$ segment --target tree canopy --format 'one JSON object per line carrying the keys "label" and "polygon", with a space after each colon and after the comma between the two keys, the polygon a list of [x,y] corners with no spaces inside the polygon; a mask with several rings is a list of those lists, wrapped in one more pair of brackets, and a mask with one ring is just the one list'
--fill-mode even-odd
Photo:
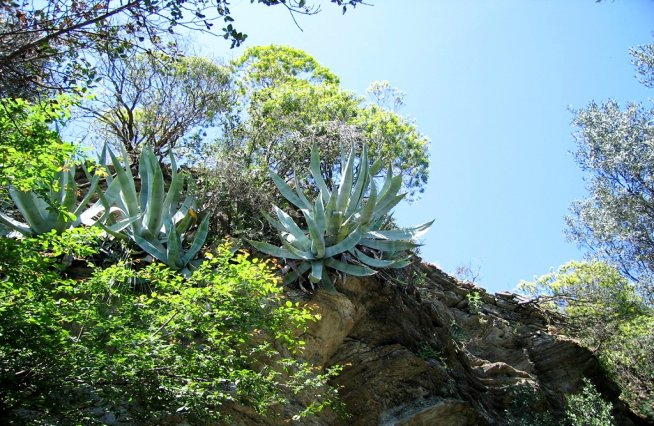
{"label": "tree canopy", "polygon": [[396,172],[402,174],[405,191],[411,193],[420,192],[428,178],[428,138],[421,134],[414,123],[398,114],[379,105],[366,103],[363,98],[341,88],[338,77],[305,52],[285,46],[260,46],[250,48],[232,64],[241,95],[238,104],[240,111],[222,143],[242,150],[252,166],[266,169],[270,166],[282,177],[289,179],[297,169],[307,169],[310,148],[314,144],[318,144],[324,159],[325,169],[332,173],[338,173],[337,163],[342,152],[354,145],[359,152],[365,143],[374,159],[380,156],[387,161],[391,161]]}
{"label": "tree canopy", "polygon": [[105,140],[124,146],[133,157],[137,157],[143,145],[149,145],[160,159],[164,158],[181,142],[187,141],[187,145],[199,145],[204,129],[214,124],[229,107],[233,96],[229,76],[225,68],[208,59],[191,56],[176,58],[161,54],[138,54],[125,58],[107,55],[96,67],[102,81],[103,90],[95,97],[93,102],[87,103],[84,108],[98,123]]}
{"label": "tree canopy", "polygon": [[[593,103],[577,112],[573,124],[579,129],[575,134],[577,145],[575,157],[582,170],[587,173],[589,197],[571,204],[571,214],[567,219],[569,235],[573,240],[590,249],[594,255],[613,263],[627,276],[639,283],[642,291],[652,296],[654,277],[654,109],[634,102],[622,108],[614,99],[601,103]],[[631,51],[641,81],[650,88],[654,69],[654,45],[648,45]]]}
{"label": "tree canopy", "polygon": [[[228,0],[174,0],[165,2],[134,0],[124,2],[112,0],[106,1],[95,0],[83,2],[72,0],[54,0],[45,2],[0,2],[0,71],[3,76],[0,86],[0,98],[11,96],[34,96],[39,93],[64,90],[79,90],[91,84],[97,77],[88,54],[99,51],[120,54],[132,49],[165,51],[169,53],[176,51],[175,38],[171,37],[177,28],[182,28],[218,34],[230,42],[232,47],[239,46],[248,36],[238,30]],[[255,0],[260,5],[285,7],[293,14],[313,14],[320,11],[319,4],[302,0]],[[334,4],[343,8],[344,14],[348,7],[355,7],[364,0],[330,0]],[[217,33],[213,31],[217,22],[224,26]]]}

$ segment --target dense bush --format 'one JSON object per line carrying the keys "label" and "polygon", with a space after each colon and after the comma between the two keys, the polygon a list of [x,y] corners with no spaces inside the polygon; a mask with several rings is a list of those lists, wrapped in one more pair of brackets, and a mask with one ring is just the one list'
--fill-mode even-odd
{"label": "dense bush", "polygon": [[125,422],[154,422],[173,412],[194,424],[218,418],[229,403],[246,405],[260,413],[271,411],[291,392],[322,390],[320,400],[311,399],[307,405],[291,415],[309,414],[332,402],[336,392],[324,386],[328,375],[321,375],[305,364],[281,355],[298,352],[303,344],[294,335],[316,316],[284,298],[270,265],[241,253],[234,257],[227,246],[223,246],[188,278],[157,263],[138,270],[119,263],[105,269],[93,268],[88,278],[62,275],[60,258],[64,255],[89,256],[95,249],[87,243],[98,237],[85,230],[74,229],[59,235],[53,233],[22,241],[0,238],[0,348],[1,416],[10,421],[57,423],[102,422],[102,416],[114,416]]}
{"label": "dense bush", "polygon": [[566,410],[566,416],[571,426],[611,426],[615,424],[614,418],[611,414],[612,404],[603,400],[601,396],[589,380],[584,379],[584,385],[582,389],[578,394],[566,395],[566,399],[568,406]]}

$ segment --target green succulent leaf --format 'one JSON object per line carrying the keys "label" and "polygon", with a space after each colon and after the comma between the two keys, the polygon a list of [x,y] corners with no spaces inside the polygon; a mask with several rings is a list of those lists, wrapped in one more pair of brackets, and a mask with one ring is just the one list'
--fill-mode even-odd
{"label": "green succulent leaf", "polygon": [[209,232],[209,215],[205,215],[197,230],[194,238],[192,243],[187,252],[183,255],[182,262],[187,265],[193,259],[203,246],[205,242]]}
{"label": "green succulent leaf", "polygon": [[419,238],[427,232],[433,223],[433,220],[412,228],[403,228],[388,230],[369,231],[366,235],[366,237],[371,238],[393,240],[415,240]]}
{"label": "green succulent leaf", "polygon": [[340,261],[333,258],[329,258],[324,261],[325,265],[337,270],[353,276],[370,276],[376,274],[376,271],[365,266],[351,264]]}
{"label": "green succulent leaf", "polygon": [[311,208],[311,203],[307,201],[308,205],[304,203],[304,202],[288,184],[280,177],[274,172],[270,171],[270,176],[282,195],[290,202],[298,208]]}
{"label": "green succulent leaf", "polygon": [[287,250],[299,258],[303,260],[314,260],[316,257],[312,252],[308,251],[304,251],[298,248],[284,239],[282,239],[282,246]]}
{"label": "green succulent leaf", "polygon": [[344,239],[338,243],[334,245],[327,247],[325,251],[325,257],[331,257],[350,250],[354,248],[360,241],[363,235],[363,233],[358,227]]}
{"label": "green succulent leaf", "polygon": [[311,267],[311,273],[309,277],[309,280],[314,283],[317,283],[321,281],[323,276],[323,262],[324,261],[321,260],[317,261],[313,261],[310,263]]}
{"label": "green succulent leaf", "polygon": [[377,239],[365,238],[360,239],[360,244],[370,248],[388,252],[396,252],[405,250],[409,250],[415,248],[419,246],[419,244],[413,242],[407,241],[381,240]]}
{"label": "green succulent leaf", "polygon": [[283,248],[278,247],[268,243],[250,240],[247,242],[254,247],[259,251],[268,255],[276,257],[289,259],[300,260],[304,260],[302,256],[297,256],[291,252]]}
{"label": "green succulent leaf", "polygon": [[[283,283],[286,285],[290,284],[294,282],[310,269],[311,265],[309,262],[303,261],[293,269],[284,276]],[[326,276],[326,274],[323,274],[323,280]]]}
{"label": "green succulent leaf", "polygon": [[273,205],[273,209],[278,217],[279,221],[287,232],[291,234],[298,240],[304,242],[308,246],[310,246],[310,240],[306,236],[304,232],[299,227],[291,217],[278,207]]}
{"label": "green succulent leaf", "polygon": [[371,179],[370,186],[370,192],[368,198],[365,203],[358,218],[356,219],[358,223],[362,226],[367,225],[370,221],[372,219],[377,200],[377,191],[375,182]]}
{"label": "green succulent leaf", "polygon": [[371,257],[365,254],[358,249],[354,248],[351,252],[357,259],[368,266],[376,268],[384,268],[389,267],[397,261],[393,259],[388,260],[386,259],[379,259]]}
{"label": "green succulent leaf", "polygon": [[309,235],[311,239],[311,252],[318,258],[322,258],[325,254],[325,242],[324,238],[325,230],[324,228],[320,228],[312,216],[310,211],[302,208],[302,212],[305,218],[309,232]]}

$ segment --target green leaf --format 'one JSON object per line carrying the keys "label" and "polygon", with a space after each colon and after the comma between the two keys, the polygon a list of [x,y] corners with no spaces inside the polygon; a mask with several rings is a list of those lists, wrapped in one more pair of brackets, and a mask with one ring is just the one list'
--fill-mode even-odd
{"label": "green leaf", "polygon": [[353,183],[353,172],[355,157],[354,146],[351,151],[344,169],[342,172],[341,180],[338,189],[338,195],[336,205],[336,210],[344,213],[348,206],[350,199]]}
{"label": "green leaf", "polygon": [[287,250],[296,256],[303,260],[312,260],[316,258],[312,252],[308,251],[304,251],[298,248],[286,240],[282,238],[282,246]]}
{"label": "green leaf", "polygon": [[209,216],[210,215],[206,214],[199,226],[196,232],[195,236],[191,245],[185,255],[183,256],[182,261],[184,265],[188,264],[192,260],[202,247],[204,244],[208,235],[209,229]]}
{"label": "green leaf", "polygon": [[131,236],[138,246],[152,256],[157,259],[166,262],[163,260],[167,259],[167,250],[159,241],[145,238],[138,234],[135,234]]}
{"label": "green leaf", "polygon": [[174,269],[181,269],[186,265],[182,261],[182,250],[183,252],[181,237],[172,221],[167,221],[165,225],[167,238],[166,245],[166,257],[158,259]]}
{"label": "green leaf", "polygon": [[[131,217],[134,217],[141,214],[139,206],[133,177],[129,168],[129,164],[127,164],[127,172],[123,167],[122,163],[116,157],[111,150],[108,151],[115,169],[120,188],[120,197],[125,206],[127,215]],[[134,222],[135,233],[141,228],[141,224],[137,222]],[[124,152],[125,158],[128,158],[125,150]]]}
{"label": "green leaf", "polygon": [[[290,284],[297,280],[301,275],[308,271],[311,266],[309,262],[303,261],[294,269],[293,269],[284,276],[283,283],[286,285]],[[326,275],[324,273],[323,277]]]}
{"label": "green leaf", "polygon": [[20,191],[12,187],[9,188],[9,193],[12,199],[34,234],[39,234],[44,233],[49,231],[48,227],[45,222],[43,215],[48,207],[43,201],[38,199],[36,195],[32,192],[26,192]]}
{"label": "green leaf", "polygon": [[270,171],[269,173],[273,181],[282,194],[285,198],[299,209],[306,208],[311,208],[311,204],[307,200],[308,205],[304,203],[304,202],[286,182],[274,172]]}
{"label": "green leaf", "polygon": [[311,252],[318,258],[322,258],[325,254],[325,242],[324,238],[325,228],[319,228],[316,222],[313,218],[310,211],[303,209],[301,209],[307,223],[308,228],[311,241]]}
{"label": "green leaf", "polygon": [[406,194],[400,194],[391,198],[387,198],[384,203],[378,203],[372,215],[373,219],[378,219],[382,218],[389,213],[391,209],[395,207],[397,204],[403,200]]}
{"label": "green leaf", "polygon": [[171,162],[172,177],[170,186],[167,195],[163,202],[162,210],[164,214],[171,216],[175,214],[174,210],[179,202],[183,189],[185,177],[180,175],[177,170],[177,166],[173,155],[171,152],[169,157]]}
{"label": "green leaf", "polygon": [[389,230],[385,230],[371,231],[366,234],[366,237],[370,238],[394,240],[414,240],[419,238],[427,232],[433,223],[433,219],[432,221],[410,228],[404,228]]}
{"label": "green leaf", "polygon": [[332,258],[325,259],[325,265],[337,270],[353,276],[370,276],[375,274],[377,272],[365,266],[355,265],[350,264],[342,262]]}
{"label": "green leaf", "polygon": [[309,280],[314,283],[320,282],[322,278],[323,274],[323,262],[324,261],[321,260],[317,261],[311,261],[311,273],[309,277]]}
{"label": "green leaf", "polygon": [[368,256],[359,250],[355,248],[350,252],[360,261],[368,266],[378,268],[384,268],[388,267],[397,261],[393,259],[388,260],[386,259],[378,259]]}
{"label": "green leaf", "polygon": [[399,251],[412,249],[417,247],[420,245],[415,243],[406,241],[379,240],[377,239],[363,238],[359,241],[361,245],[374,249],[390,252],[395,252]]}
{"label": "green leaf", "polygon": [[359,217],[356,219],[360,226],[367,226],[371,219],[372,219],[377,200],[377,191],[375,182],[372,179],[370,183],[371,186],[369,195]]}
{"label": "green leaf", "polygon": [[143,176],[141,176],[142,181],[141,192],[141,200],[145,192],[147,200],[146,204],[141,203],[140,209],[145,211],[144,220],[144,224],[154,235],[158,235],[161,230],[164,220],[169,220],[168,213],[165,209],[164,198],[164,182],[161,167],[156,157],[150,148],[143,149],[141,163],[147,163],[146,172],[149,176],[146,181],[148,185],[144,189],[143,184]]}
{"label": "green leaf", "polygon": [[251,240],[247,240],[249,244],[259,251],[266,254],[276,257],[282,258],[299,260],[303,260],[302,256],[297,256],[285,249],[277,247],[265,242],[260,242]]}
{"label": "green leaf", "polygon": [[354,188],[351,195],[350,202],[345,212],[345,217],[349,217],[361,208],[361,203],[368,185],[371,179],[369,173],[369,168],[367,151],[367,147],[364,145],[359,163],[358,171]]}
{"label": "green leaf", "polygon": [[292,234],[295,238],[310,247],[310,241],[304,233],[290,216],[276,206],[273,205],[273,209],[275,212],[280,222],[284,227],[286,231]]}
{"label": "green leaf", "polygon": [[325,257],[331,257],[336,255],[350,250],[358,244],[362,237],[362,231],[358,227],[344,239],[338,243],[332,246],[327,247],[325,251]]}

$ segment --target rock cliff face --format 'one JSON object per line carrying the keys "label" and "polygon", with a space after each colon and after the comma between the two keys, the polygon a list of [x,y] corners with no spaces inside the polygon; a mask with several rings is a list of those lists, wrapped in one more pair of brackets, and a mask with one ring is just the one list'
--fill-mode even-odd
{"label": "rock cliff face", "polygon": [[[523,419],[526,425],[546,411],[555,416],[563,415],[565,394],[579,391],[583,377],[589,378],[603,395],[617,407],[614,413],[620,425],[645,424],[618,401],[618,389],[601,371],[597,359],[588,351],[569,339],[556,335],[549,316],[537,306],[510,294],[491,295],[473,285],[459,282],[433,266],[423,264],[407,276],[390,279],[349,277],[337,285],[339,293],[318,292],[310,296],[297,292],[293,297],[314,305],[323,317],[303,338],[307,343],[305,358],[323,367],[338,364],[344,367],[342,374],[335,380],[350,418],[345,419],[327,411],[303,423],[319,425],[503,425],[510,422],[510,417]],[[241,412],[232,419],[242,424],[273,424],[273,420],[257,419]],[[470,303],[470,292],[478,295],[477,301]]]}

